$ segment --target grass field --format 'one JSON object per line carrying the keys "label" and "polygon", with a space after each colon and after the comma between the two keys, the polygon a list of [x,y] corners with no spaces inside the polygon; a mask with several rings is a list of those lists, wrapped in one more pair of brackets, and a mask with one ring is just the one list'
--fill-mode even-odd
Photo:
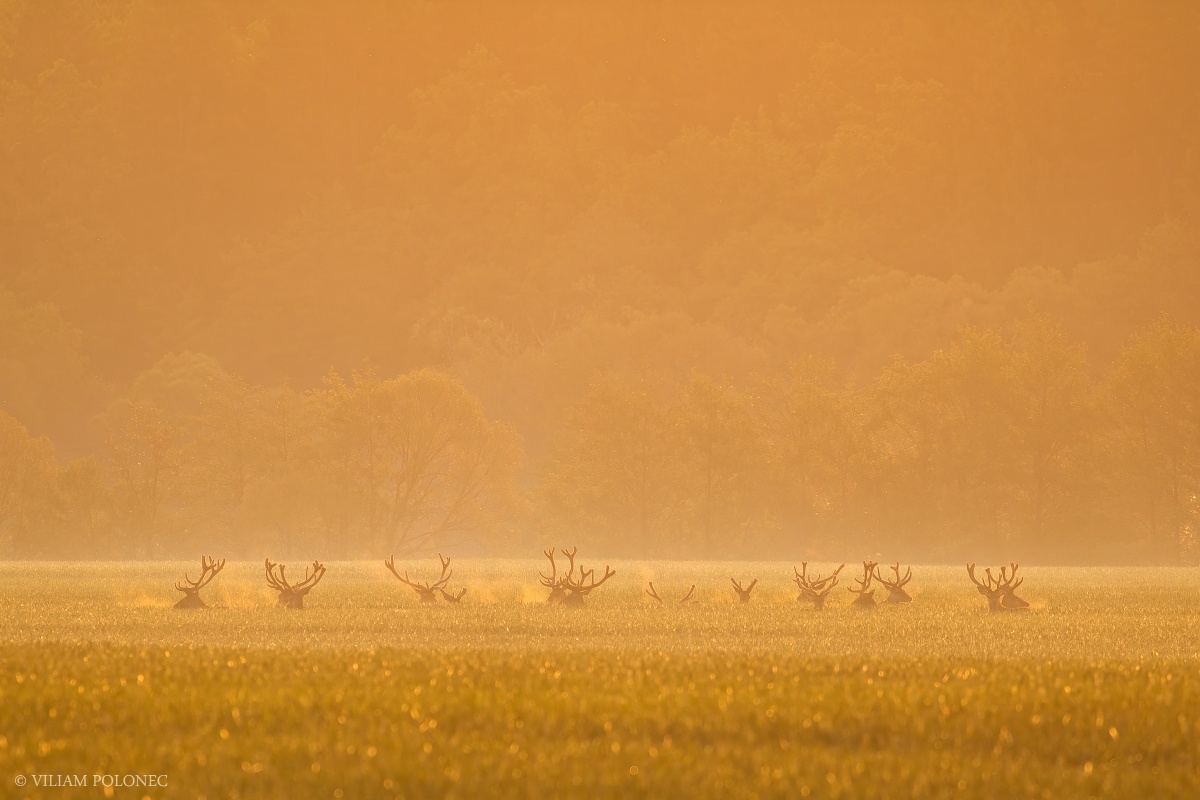
{"label": "grass field", "polygon": [[[853,797],[1137,798],[1200,797],[1200,591],[1195,570],[1022,568],[1031,613],[991,615],[960,567],[915,567],[911,606],[858,611],[840,586],[821,614],[796,602],[790,563],[614,563],[619,575],[593,594],[586,609],[546,608],[535,561],[456,561],[453,585],[469,588],[462,605],[424,607],[378,563],[333,563],[300,612],[277,609],[257,564],[231,562],[202,595],[215,609],[175,612],[173,583],[192,563],[2,564],[0,575],[0,797],[259,798]],[[167,788],[38,787],[34,775],[165,774]],[[672,598],[698,583],[692,606],[655,605],[642,594],[647,579]],[[729,585],[729,576],[761,578],[752,603],[738,606]],[[424,561],[410,566],[419,577],[437,570]]]}

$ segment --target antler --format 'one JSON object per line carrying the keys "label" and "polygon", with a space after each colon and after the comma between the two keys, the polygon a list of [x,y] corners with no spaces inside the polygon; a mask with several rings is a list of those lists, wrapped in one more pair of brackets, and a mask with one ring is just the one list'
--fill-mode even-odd
{"label": "antler", "polygon": [[838,584],[838,575],[846,564],[840,564],[828,577],[822,577],[818,574],[809,579],[807,572],[807,562],[802,562],[800,571],[794,567],[794,580],[802,591],[807,589],[817,593],[826,593]]}
{"label": "antler", "polygon": [[[578,579],[571,578],[570,572],[563,580],[563,586],[579,595],[586,595],[615,575],[617,573],[606,564],[605,574],[598,582],[594,576],[594,570],[580,568],[580,575]],[[573,560],[574,552],[568,555],[572,563],[572,573],[574,569]]]}
{"label": "antler", "polygon": [[895,580],[889,580],[884,578],[877,568],[874,571],[874,578],[886,588],[893,591],[906,585],[911,579],[911,567],[906,568],[906,574],[901,578],[899,561],[893,566],[889,568],[894,572]]}
{"label": "antler", "polygon": [[[652,580],[649,584],[649,588],[645,593],[660,603],[664,602],[655,589]],[[692,584],[688,591],[679,601],[680,604],[686,603],[691,600],[697,585]]]}
{"label": "antler", "polygon": [[[311,568],[306,570],[306,577],[301,583],[292,587],[293,591],[298,592],[306,592],[316,585],[321,579],[325,573],[326,569],[319,561],[314,560]],[[280,569],[282,575],[282,565]]]}
{"label": "antler", "polygon": [[874,596],[875,590],[870,587],[875,574],[876,562],[863,561],[863,577],[854,579],[859,584],[858,588],[847,587],[849,591],[858,595],[852,604],[861,607],[875,607]]}
{"label": "antler", "polygon": [[445,600],[449,602],[456,603],[460,602],[462,598],[466,593],[467,589],[464,587],[456,594],[451,594],[443,589],[439,589],[440,592]]}
{"label": "antler", "polygon": [[202,571],[199,577],[193,582],[185,571],[184,580],[176,583],[176,590],[183,592],[197,592],[208,584],[223,568],[226,562],[223,558],[219,561],[202,555]]}
{"label": "antler", "polygon": [[553,547],[543,551],[545,556],[549,559],[551,566],[551,574],[548,576],[539,572],[540,581],[545,587],[553,589],[557,587],[559,582],[555,560],[555,552]]}
{"label": "antler", "polygon": [[854,578],[855,582],[859,584],[859,588],[848,587],[848,591],[861,595],[865,594],[870,588],[872,580],[875,576],[876,562],[864,561],[863,564],[864,574],[863,578]]}
{"label": "antler", "polygon": [[402,576],[395,567],[394,558],[394,553],[384,562],[385,567],[389,569],[398,580],[416,590],[429,587],[415,583],[409,579],[406,570]]}
{"label": "antler", "polygon": [[439,579],[433,583],[431,588],[440,590],[447,585],[452,573],[450,566],[450,558],[444,557],[439,552],[439,559],[441,563],[441,575]]}
{"label": "antler", "polygon": [[444,591],[452,574],[450,566],[451,559],[438,554],[441,565],[441,574],[437,581],[430,583],[429,581],[417,582],[409,579],[407,571],[402,574],[396,569],[393,555],[383,563],[397,579],[417,592],[420,602],[425,603],[432,603],[436,601],[436,592],[440,592],[444,598],[452,602],[458,602],[465,593],[465,588],[457,596]]}
{"label": "antler", "polygon": [[991,587],[978,580],[975,575],[976,563],[971,562],[966,565],[967,572],[970,579],[981,591],[991,591]]}
{"label": "antler", "polygon": [[[265,561],[265,570],[267,582],[270,588],[280,592],[292,592],[292,588],[288,583],[285,576],[285,570],[284,565],[271,562],[268,557]],[[275,574],[278,569],[278,575]]]}

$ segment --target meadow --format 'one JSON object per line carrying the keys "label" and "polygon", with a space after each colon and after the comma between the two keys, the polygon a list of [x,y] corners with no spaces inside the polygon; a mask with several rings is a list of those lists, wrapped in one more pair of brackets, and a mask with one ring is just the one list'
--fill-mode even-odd
{"label": "meadow", "polygon": [[[909,606],[851,609],[851,595],[838,586],[823,613],[797,602],[789,562],[612,562],[618,573],[579,609],[545,607],[536,561],[456,560],[451,588],[468,588],[462,604],[425,607],[378,563],[333,563],[300,612],[276,608],[258,563],[231,563],[202,594],[213,609],[174,611],[174,582],[195,563],[6,563],[0,571],[0,796],[18,798],[598,798],[1200,797],[1200,596],[1195,569],[1076,569],[1023,567],[1028,614],[990,614],[961,567],[915,567]],[[36,786],[34,775],[164,774],[169,785],[152,789]],[[749,605],[737,604],[729,577],[761,579]],[[417,578],[436,577],[437,564],[428,560],[404,565]],[[669,602],[660,606],[643,594],[649,579]],[[695,602],[681,606],[671,602],[696,583]]]}

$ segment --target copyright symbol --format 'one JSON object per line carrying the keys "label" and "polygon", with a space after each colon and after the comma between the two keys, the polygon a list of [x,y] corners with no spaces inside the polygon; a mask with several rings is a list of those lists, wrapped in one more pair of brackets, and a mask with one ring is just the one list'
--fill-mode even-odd
{"label": "copyright symbol", "polygon": [[21,787],[26,784],[26,777],[23,775],[18,775],[14,777],[14,782],[16,786]]}

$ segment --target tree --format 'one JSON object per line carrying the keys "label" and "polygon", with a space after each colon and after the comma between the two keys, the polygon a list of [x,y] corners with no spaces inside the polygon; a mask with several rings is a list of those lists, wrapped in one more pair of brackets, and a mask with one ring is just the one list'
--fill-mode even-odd
{"label": "tree", "polygon": [[178,429],[170,423],[163,409],[149,403],[119,400],[110,407],[105,415],[109,455],[107,465],[112,478],[115,520],[125,533],[126,550],[139,557],[156,556],[164,552],[168,544],[168,536],[175,531],[169,523],[175,509],[168,504],[173,497],[174,483],[179,468]]}
{"label": "tree", "polygon": [[1194,560],[1200,552],[1200,385],[1200,328],[1173,324],[1165,318],[1132,338],[1107,377],[1105,397],[1113,429],[1116,466],[1125,497],[1132,507],[1131,516],[1141,542],[1160,558],[1174,560],[1185,554]]}
{"label": "tree", "polygon": [[446,546],[466,536],[482,544],[502,530],[506,516],[513,511],[513,479],[521,457],[520,439],[510,427],[487,420],[480,403],[451,377],[424,370],[381,381],[370,372],[355,372],[349,385],[337,374],[327,376],[324,387],[313,394],[317,417],[316,445],[321,458],[318,468],[329,486],[323,509],[327,530],[369,553],[417,553]]}
{"label": "tree", "polygon": [[689,554],[711,556],[734,551],[769,541],[777,524],[768,501],[766,443],[759,417],[754,412],[752,399],[729,386],[695,374],[672,410],[679,432],[683,522],[686,537],[681,543]]}
{"label": "tree", "polygon": [[0,548],[13,549],[27,553],[33,549],[37,538],[39,520],[34,517],[43,507],[56,470],[53,449],[47,439],[32,437],[24,426],[8,414],[0,411]]}
{"label": "tree", "polygon": [[587,394],[575,406],[551,447],[551,464],[541,490],[553,530],[631,552],[661,553],[672,546],[684,492],[679,424],[670,407],[645,383],[621,384],[601,378],[592,382]]}

